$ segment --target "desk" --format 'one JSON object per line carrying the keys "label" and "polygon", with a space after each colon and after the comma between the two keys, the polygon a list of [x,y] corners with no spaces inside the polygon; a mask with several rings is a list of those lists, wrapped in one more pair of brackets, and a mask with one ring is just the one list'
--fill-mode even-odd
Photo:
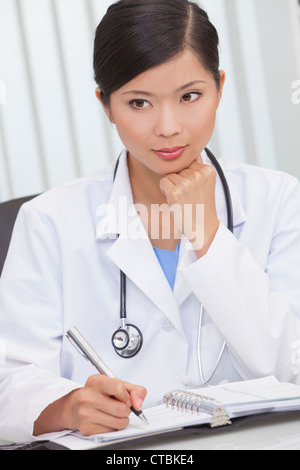
{"label": "desk", "polygon": [[[173,452],[177,454],[183,454],[187,451],[208,450],[300,450],[300,411],[287,414],[275,414],[266,416],[262,419],[240,423],[237,427],[229,427],[223,428],[217,432],[187,434],[170,437],[162,437],[140,442],[136,442],[130,445],[121,445],[116,444],[108,449],[103,449],[104,454],[107,452],[118,455],[118,451],[126,451],[127,455],[138,453],[144,450],[154,454]],[[76,438],[71,436],[69,443],[74,445]],[[50,449],[56,449],[56,445],[50,444]],[[36,450],[46,450],[47,446]],[[60,443],[59,439],[55,442]]]}
{"label": "desk", "polygon": [[300,412],[293,413],[295,414],[281,415],[272,415],[268,416],[262,420],[255,421],[242,424],[234,429],[228,430],[224,428],[221,432],[209,434],[192,434],[157,440],[142,443],[129,446],[118,447],[119,450],[174,450],[179,452],[186,450],[300,450]]}

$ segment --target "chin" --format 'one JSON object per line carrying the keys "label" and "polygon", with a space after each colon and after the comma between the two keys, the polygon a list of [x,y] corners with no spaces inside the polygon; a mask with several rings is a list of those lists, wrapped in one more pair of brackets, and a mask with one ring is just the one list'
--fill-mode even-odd
{"label": "chin", "polygon": [[165,174],[178,173],[186,169],[191,165],[195,158],[189,159],[184,158],[186,159],[181,159],[175,160],[172,162],[167,162],[163,165],[164,167],[162,171]]}

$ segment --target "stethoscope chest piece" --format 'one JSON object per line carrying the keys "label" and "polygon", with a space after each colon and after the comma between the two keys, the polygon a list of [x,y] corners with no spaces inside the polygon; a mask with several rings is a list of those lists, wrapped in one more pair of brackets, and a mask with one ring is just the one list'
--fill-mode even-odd
{"label": "stethoscope chest piece", "polygon": [[120,328],[116,330],[112,336],[112,343],[115,350],[118,355],[124,358],[130,358],[136,355],[140,350],[142,346],[143,340],[142,334],[140,330],[135,326],[131,324],[126,324],[125,326]]}

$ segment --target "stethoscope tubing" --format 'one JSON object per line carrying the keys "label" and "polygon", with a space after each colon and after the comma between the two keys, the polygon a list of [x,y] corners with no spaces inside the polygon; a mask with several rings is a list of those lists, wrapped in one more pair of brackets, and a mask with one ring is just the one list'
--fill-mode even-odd
{"label": "stethoscope tubing", "polygon": [[[112,335],[112,343],[118,355],[124,358],[130,358],[136,355],[141,349],[143,342],[143,336],[140,330],[134,325],[130,324],[126,324],[127,315],[126,308],[126,274],[121,270],[120,273],[120,311],[121,327]],[[233,234],[233,209],[230,191],[225,175],[221,166],[216,158],[208,148],[205,148],[206,153],[216,170],[222,184],[226,203],[227,213],[227,227]],[[204,308],[202,304],[201,307],[198,331],[198,340],[197,338],[198,349],[197,353],[200,379],[201,379],[203,385],[207,384],[211,379],[215,373],[219,365],[227,343],[224,342],[215,366],[212,372],[207,380],[204,379],[203,374],[200,354],[201,344],[201,335],[202,321]],[[130,351],[126,347],[122,349],[115,347],[113,339],[118,331],[122,330],[125,332],[129,329],[136,331],[136,340],[137,344],[136,348]],[[113,176],[113,181],[115,180],[120,160],[120,155],[116,163]]]}
{"label": "stethoscope tubing", "polygon": [[217,159],[213,154],[208,148],[204,148],[209,158],[213,164],[216,170],[221,181],[223,187],[226,204],[227,212],[227,226],[229,230],[233,233],[233,211],[232,200],[230,191],[227,180],[225,176],[224,172],[220,164]]}

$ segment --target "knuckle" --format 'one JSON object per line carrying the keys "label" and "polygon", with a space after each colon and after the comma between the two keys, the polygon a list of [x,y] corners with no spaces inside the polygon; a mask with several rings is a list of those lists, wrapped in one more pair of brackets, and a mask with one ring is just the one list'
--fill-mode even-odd
{"label": "knuckle", "polygon": [[117,379],[116,378],[115,385],[115,391],[118,396],[122,396],[126,390],[125,386],[123,382]]}
{"label": "knuckle", "polygon": [[79,423],[84,423],[84,422],[86,419],[86,415],[85,408],[83,406],[79,406],[77,410],[77,417],[79,421]]}
{"label": "knuckle", "polygon": [[203,176],[203,175],[202,171],[198,171],[194,173],[194,178],[196,182],[198,182],[202,180]]}
{"label": "knuckle", "polygon": [[182,195],[182,189],[184,188],[177,186],[175,186],[172,191],[172,197],[174,201],[179,200]]}
{"label": "knuckle", "polygon": [[95,388],[99,383],[99,378],[101,381],[101,376],[100,374],[98,375],[93,375],[88,378],[86,382],[86,386],[88,387]]}
{"label": "knuckle", "polygon": [[77,400],[77,404],[78,408],[79,408],[86,405],[88,401],[88,391],[87,393],[86,389],[82,389],[81,393],[79,394],[78,395]]}
{"label": "knuckle", "polygon": [[201,170],[198,169],[198,167],[194,168],[191,168],[188,173],[188,178],[190,181],[194,181],[198,179],[198,178],[201,174]]}
{"label": "knuckle", "polygon": [[78,396],[77,401],[77,415],[82,419],[84,418],[86,414],[86,410],[89,406],[90,402],[90,398],[88,393],[84,393],[86,392],[84,391]]}
{"label": "knuckle", "polygon": [[216,177],[216,172],[214,168],[212,166],[208,165],[205,168],[205,170],[207,177]]}
{"label": "knuckle", "polygon": [[189,180],[188,178],[183,179],[182,184],[182,188],[186,191],[190,190],[190,189],[193,185],[196,180],[194,173]]}

